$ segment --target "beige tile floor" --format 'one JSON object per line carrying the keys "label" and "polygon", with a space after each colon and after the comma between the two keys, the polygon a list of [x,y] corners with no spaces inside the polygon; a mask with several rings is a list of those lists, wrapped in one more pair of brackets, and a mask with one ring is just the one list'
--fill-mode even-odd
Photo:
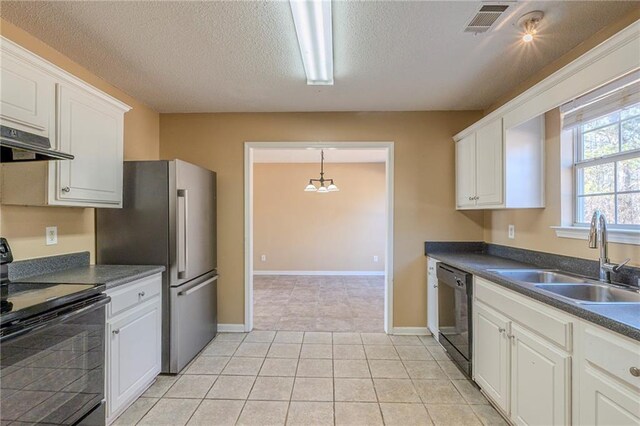
{"label": "beige tile floor", "polygon": [[383,333],[256,331],[250,333],[219,334],[181,374],[176,376],[162,376],[116,421],[115,425],[394,425],[502,425],[506,424],[475,387],[459,372],[433,338],[426,336],[388,336]]}
{"label": "beige tile floor", "polygon": [[384,328],[384,277],[380,276],[254,276],[254,329],[259,330],[323,331],[383,332]]}

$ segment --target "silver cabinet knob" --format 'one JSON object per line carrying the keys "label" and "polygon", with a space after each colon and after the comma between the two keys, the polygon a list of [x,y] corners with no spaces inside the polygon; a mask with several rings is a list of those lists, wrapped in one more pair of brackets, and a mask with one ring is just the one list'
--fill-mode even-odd
{"label": "silver cabinet knob", "polygon": [[145,292],[143,291],[138,293],[139,297],[143,297],[145,296]]}
{"label": "silver cabinet knob", "polygon": [[115,329],[117,330],[113,330],[112,332],[114,335],[118,335],[120,331],[119,329]]}
{"label": "silver cabinet knob", "polygon": [[62,189],[61,187],[61,191],[66,193],[70,192],[70,188],[68,187],[63,187]]}
{"label": "silver cabinet knob", "polygon": [[506,329],[505,331],[505,328],[500,328],[498,329],[499,333],[503,334],[504,332],[505,334]]}
{"label": "silver cabinet knob", "polygon": [[475,197],[468,197],[469,201],[472,201],[474,198]]}
{"label": "silver cabinet knob", "polygon": [[640,368],[636,367],[631,367],[629,370],[632,376],[636,377],[640,377]]}

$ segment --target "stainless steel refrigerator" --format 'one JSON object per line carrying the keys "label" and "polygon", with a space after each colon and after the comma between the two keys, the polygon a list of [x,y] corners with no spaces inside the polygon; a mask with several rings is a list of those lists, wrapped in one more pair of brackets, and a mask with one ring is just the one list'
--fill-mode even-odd
{"label": "stainless steel refrigerator", "polygon": [[123,209],[97,209],[96,219],[97,264],[163,265],[167,268],[163,274],[163,318],[162,371],[166,373],[179,373],[216,334],[217,330],[216,190],[216,173],[180,160],[166,161],[132,161],[124,163]]}

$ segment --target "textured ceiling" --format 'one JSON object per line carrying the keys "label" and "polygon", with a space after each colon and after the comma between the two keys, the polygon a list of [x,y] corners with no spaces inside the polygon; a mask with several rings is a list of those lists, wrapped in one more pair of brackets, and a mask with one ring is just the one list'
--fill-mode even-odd
{"label": "textured ceiling", "polygon": [[[288,1],[228,1],[204,2],[54,1],[22,2],[2,1],[1,16],[31,33],[108,81],[161,112],[326,111],[363,111],[484,109],[501,95],[606,25],[638,6],[637,2],[597,1],[524,1],[513,3],[491,33],[475,35],[461,31],[481,2],[461,1],[333,1],[335,86],[307,86]],[[522,14],[537,9],[545,12],[538,41],[531,45],[522,45],[514,24]]]}
{"label": "textured ceiling", "polygon": [[[308,149],[302,148],[300,149],[255,149],[253,153],[253,161],[256,163],[320,163],[321,154],[319,149]],[[379,149],[324,149],[325,163],[382,163],[386,161],[388,151]]]}

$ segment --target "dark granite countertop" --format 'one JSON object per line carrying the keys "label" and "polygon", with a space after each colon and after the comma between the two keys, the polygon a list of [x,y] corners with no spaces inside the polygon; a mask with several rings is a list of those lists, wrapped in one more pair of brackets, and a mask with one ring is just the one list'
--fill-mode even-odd
{"label": "dark granite countertop", "polygon": [[[534,268],[545,267],[539,264],[528,263],[486,253],[473,243],[467,243],[456,248],[455,244],[443,244],[430,247],[428,242],[425,249],[427,255],[450,265],[466,271],[541,302],[636,340],[640,341],[640,306],[631,304],[607,305],[579,304],[536,288],[532,285],[508,279],[494,272],[490,272],[489,269],[508,268]],[[556,265],[548,265],[552,267]]]}
{"label": "dark granite countertop", "polygon": [[44,274],[32,276],[21,279],[21,282],[32,283],[57,283],[80,284],[105,284],[107,290],[152,275],[163,272],[166,268],[162,266],[135,265],[86,265]]}

